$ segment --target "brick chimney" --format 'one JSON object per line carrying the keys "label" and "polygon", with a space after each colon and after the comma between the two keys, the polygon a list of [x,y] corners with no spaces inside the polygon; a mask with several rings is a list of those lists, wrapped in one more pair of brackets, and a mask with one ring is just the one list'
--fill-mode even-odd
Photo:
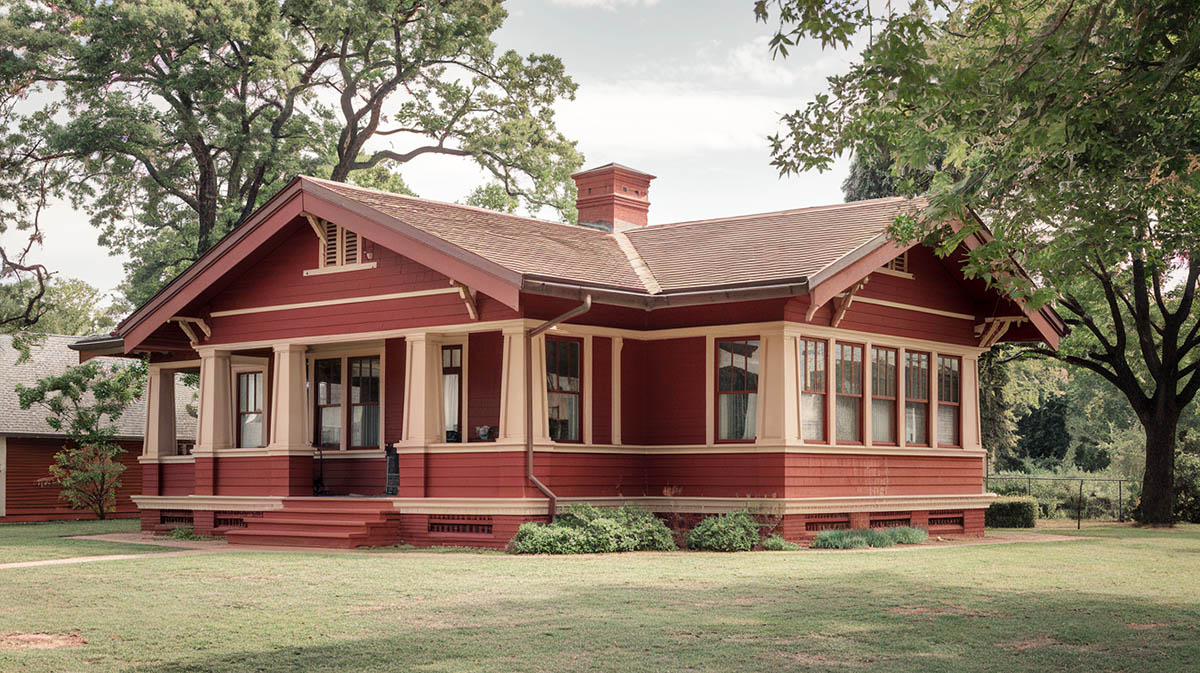
{"label": "brick chimney", "polygon": [[647,225],[649,204],[648,191],[650,182],[655,176],[615,163],[575,173],[571,177],[576,181],[578,219],[580,223],[600,226],[604,228],[619,231]]}

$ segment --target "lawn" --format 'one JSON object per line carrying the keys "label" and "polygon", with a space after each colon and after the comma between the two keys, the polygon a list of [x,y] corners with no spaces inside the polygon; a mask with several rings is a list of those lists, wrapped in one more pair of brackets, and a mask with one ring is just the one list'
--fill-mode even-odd
{"label": "lawn", "polygon": [[1200,657],[1200,525],[1168,531],[1087,527],[1081,534],[1095,538],[1061,542],[887,549],[875,551],[717,554],[680,552],[574,557],[541,557],[417,552],[335,554],[250,552],[154,557],[90,564],[0,570],[0,633],[77,634],[88,643],[72,649],[0,650],[0,670],[45,671],[265,672],[302,671],[821,671],[848,668],[858,671],[1192,671]]}
{"label": "lawn", "polygon": [[74,536],[110,533],[130,533],[139,531],[139,520],[120,520],[59,522],[46,524],[0,524],[0,564],[74,557],[140,553],[166,551],[163,547],[154,545],[128,544],[102,541],[69,539]]}

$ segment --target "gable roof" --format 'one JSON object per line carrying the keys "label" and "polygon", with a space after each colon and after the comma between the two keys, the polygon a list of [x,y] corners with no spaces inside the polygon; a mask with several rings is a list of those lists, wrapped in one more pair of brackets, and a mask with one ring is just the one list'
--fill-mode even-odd
{"label": "gable roof", "polygon": [[[897,215],[919,211],[924,201],[896,197],[759,214],[659,225],[613,232],[586,225],[564,224],[375,190],[300,175],[118,326],[115,332],[126,352],[144,344],[153,331],[287,224],[304,213],[331,221],[484,293],[516,310],[521,292],[571,298],[593,295],[596,302],[653,310],[660,307],[804,295],[827,283],[820,293],[824,297],[845,279],[847,266],[858,267],[904,250],[889,240],[886,230]],[[76,349],[110,353],[122,347],[103,341],[77,344]],[[1056,320],[1043,320],[1045,337],[1056,342]]]}
{"label": "gable roof", "polygon": [[[47,413],[45,409],[36,405],[26,410],[21,409],[15,389],[16,385],[34,386],[39,379],[64,373],[69,367],[78,363],[78,356],[67,346],[78,341],[79,337],[63,335],[45,335],[42,343],[30,349],[30,359],[17,365],[18,352],[12,347],[12,335],[0,335],[0,435],[64,437],[64,434],[51,428],[46,422]],[[134,401],[121,416],[117,424],[119,439],[143,439],[146,416],[146,398],[144,394],[141,399]],[[195,437],[195,419],[187,411],[186,406],[192,399],[195,390],[178,383],[175,397],[177,437],[190,438]],[[93,359],[106,368],[112,365],[125,366],[130,364],[129,359],[114,357],[98,357]]]}

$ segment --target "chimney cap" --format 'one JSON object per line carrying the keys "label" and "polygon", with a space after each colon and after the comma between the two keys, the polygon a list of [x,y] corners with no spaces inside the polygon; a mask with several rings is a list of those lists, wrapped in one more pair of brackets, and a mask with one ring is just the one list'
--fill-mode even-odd
{"label": "chimney cap", "polygon": [[657,177],[650,174],[619,163],[610,163],[577,172],[569,176],[573,178],[609,169],[618,169],[652,179]]}

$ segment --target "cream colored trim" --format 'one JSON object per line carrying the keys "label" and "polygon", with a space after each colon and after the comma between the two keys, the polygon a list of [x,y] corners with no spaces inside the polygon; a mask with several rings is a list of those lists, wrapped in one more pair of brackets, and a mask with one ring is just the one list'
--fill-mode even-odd
{"label": "cream colored trim", "polygon": [[140,509],[151,510],[171,509],[176,510],[223,511],[266,511],[282,509],[284,497],[280,496],[201,496],[197,495],[179,496],[162,496],[136,495],[131,498]]}
{"label": "cream colored trim", "polygon": [[376,295],[349,297],[337,299],[303,302],[297,303],[215,311],[209,315],[214,318],[221,317],[319,307],[411,298],[445,294],[458,294],[458,289],[454,287],[449,287]]}
{"label": "cream colored trim", "polygon": [[902,272],[887,268],[881,268],[871,272],[883,275],[892,276],[911,280],[915,277],[913,273],[909,272]]}
{"label": "cream colored trim", "polygon": [[0,435],[0,517],[6,516],[6,493],[7,471],[7,437]]}
{"label": "cream colored trim", "polygon": [[649,293],[653,295],[662,293],[662,289],[652,271],[647,265],[642,257],[623,232],[614,230],[611,235],[619,248],[625,255],[631,266]]}
{"label": "cream colored trim", "polygon": [[314,276],[338,273],[373,269],[377,267],[377,261],[372,261],[368,262],[362,262],[337,266],[328,266],[319,268],[302,270],[303,276]]}
{"label": "cream colored trim", "polygon": [[[953,312],[916,305],[868,297],[856,296],[855,301],[862,303],[888,307],[958,319],[975,321],[975,315]],[[843,297],[848,293],[840,293],[837,297]]]}

